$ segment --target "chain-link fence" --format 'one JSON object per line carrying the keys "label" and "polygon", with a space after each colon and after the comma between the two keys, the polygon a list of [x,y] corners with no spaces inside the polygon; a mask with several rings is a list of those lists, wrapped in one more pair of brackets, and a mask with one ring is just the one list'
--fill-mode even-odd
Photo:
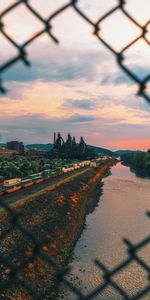
{"label": "chain-link fence", "polygon": [[[150,235],[138,243],[133,245],[129,240],[125,239],[124,242],[128,248],[128,255],[126,259],[120,263],[114,268],[110,270],[101,262],[99,260],[95,260],[95,264],[103,273],[103,282],[86,295],[69,280],[65,278],[65,276],[69,270],[69,268],[60,268],[58,264],[50,256],[43,253],[43,246],[46,241],[39,239],[38,235],[33,234],[19,221],[20,215],[18,215],[1,200],[0,203],[10,217],[8,228],[1,228],[0,240],[4,248],[6,247],[5,243],[5,239],[13,235],[15,230],[20,232],[19,238],[21,238],[21,243],[23,243],[25,248],[25,242],[33,248],[30,256],[24,256],[21,249],[22,248],[16,249],[17,253],[17,260],[21,255],[22,259],[19,260],[19,266],[13,261],[15,255],[13,251],[13,257],[6,255],[5,251],[1,251],[0,258],[1,263],[0,271],[1,275],[0,284],[0,291],[1,299],[39,299],[54,299],[50,297],[52,291],[62,283],[69,290],[76,295],[76,299],[95,299],[98,295],[100,296],[108,287],[112,288],[122,297],[118,299],[127,299],[131,300],[140,299],[146,295],[149,295],[150,291],[149,277],[150,271],[150,267],[148,263],[138,255],[140,250],[141,250],[148,246],[150,242]],[[55,286],[52,285],[48,288],[46,288],[44,293],[38,292],[38,288],[31,285],[30,278],[26,278],[22,279],[21,271],[28,267],[30,268],[37,258],[41,260],[47,267],[47,272],[50,272],[51,267],[55,272]],[[147,285],[142,289],[139,285],[139,289],[134,296],[129,296],[128,291],[119,284],[115,278],[115,275],[121,273],[127,268],[129,268],[132,263],[138,264],[147,275]],[[24,288],[22,289],[28,293],[23,292],[20,294],[20,298],[9,296],[5,294],[6,290],[11,288],[11,293],[13,290],[13,283],[15,286],[15,294],[17,288]],[[3,273],[5,269],[5,278]],[[17,247],[18,247],[18,243],[16,239]]]}
{"label": "chain-link fence", "polygon": [[[100,260],[94,260],[95,265],[103,275],[99,284],[88,293],[83,292],[81,288],[77,287],[75,282],[66,276],[71,269],[68,267],[63,267],[60,257],[62,258],[64,254],[65,244],[63,232],[68,236],[73,234],[74,226],[79,222],[78,218],[78,214],[82,210],[80,204],[78,210],[76,205],[72,205],[72,214],[70,214],[70,202],[65,200],[60,191],[64,191],[63,185],[57,196],[57,206],[55,203],[53,191],[45,196],[41,196],[37,200],[22,206],[16,209],[10,208],[4,199],[0,198],[0,206],[4,209],[0,214],[0,299],[14,299],[39,300],[54,299],[55,293],[61,284],[68,290],[78,299],[107,299],[100,296],[110,287],[118,295],[116,299],[126,299],[130,300],[141,299],[150,299],[144,296],[150,296],[150,286],[149,281],[150,277],[150,268],[147,251],[145,257],[141,256],[141,251],[148,247],[150,242],[150,236],[148,236],[138,243],[133,244],[128,240],[124,238],[124,242],[128,249],[126,258],[114,267],[110,269],[104,265]],[[135,263],[139,268],[138,272],[144,272],[146,279],[143,283],[146,286],[133,286],[134,292],[131,296],[128,290],[128,284],[124,286],[116,276],[129,269]],[[82,176],[82,184],[78,182],[82,187],[81,188],[84,192],[83,198],[79,200],[76,190],[77,188],[76,183],[71,182],[71,188],[67,187],[67,197],[75,203],[78,197],[77,203],[86,203],[86,199],[88,185]],[[69,222],[70,218],[74,218],[73,225]],[[61,256],[57,251],[57,247],[61,249]],[[60,245],[55,245],[55,238]],[[52,251],[49,253],[50,246]],[[150,217],[150,213],[146,214]],[[56,211],[59,211],[58,216]],[[53,219],[53,213],[55,216]]]}
{"label": "chain-link fence", "polygon": [[[70,8],[70,7],[83,19],[93,28],[93,33],[97,38],[107,49],[111,51],[116,58],[117,62],[123,71],[137,84],[138,88],[138,95],[143,96],[149,103],[150,99],[149,94],[147,88],[150,78],[150,74],[146,75],[143,79],[140,79],[136,70],[132,69],[126,65],[126,51],[137,43],[141,40],[145,42],[149,46],[150,42],[147,35],[150,21],[147,21],[146,24],[142,25],[126,10],[126,0],[118,0],[118,5],[115,6],[102,16],[95,22],[94,22],[80,9],[78,4],[79,2],[78,0],[74,0],[70,1],[63,6],[62,6],[52,14],[50,13],[48,18],[45,19],[35,8],[31,5],[29,0],[21,0],[19,1],[14,1],[14,3],[0,13],[0,31],[4,38],[17,50],[18,54],[14,57],[8,60],[7,62],[0,66],[0,75],[7,69],[14,65],[16,62],[21,61],[27,66],[30,66],[30,58],[28,58],[27,49],[30,44],[40,36],[47,33],[50,38],[56,43],[58,43],[58,39],[55,35],[55,28],[52,27],[52,21],[62,13]],[[121,12],[123,16],[124,16],[140,30],[140,34],[124,46],[121,51],[117,52],[103,37],[102,39],[101,28],[103,22],[117,12],[117,11]],[[37,19],[42,23],[43,29],[32,36],[21,45],[17,43],[5,29],[5,17],[21,5],[24,5],[27,10]],[[2,81],[0,81],[0,91],[4,94],[5,89],[2,84]]]}
{"label": "chain-link fence", "polygon": [[[114,268],[110,270],[100,261],[95,260],[95,264],[99,269],[103,271],[103,283],[99,285],[92,291],[86,295],[65,277],[69,269],[60,267],[57,262],[43,251],[43,246],[45,243],[45,237],[33,234],[20,220],[20,215],[10,208],[1,197],[0,204],[9,217],[9,222],[2,224],[0,231],[1,250],[0,255],[0,271],[1,275],[0,282],[0,299],[6,299],[6,292],[8,288],[16,289],[23,286],[24,292],[18,298],[14,298],[10,295],[7,295],[7,299],[34,299],[38,300],[45,299],[53,299],[51,295],[53,290],[62,283],[73,292],[77,299],[93,299],[98,295],[100,296],[103,291],[109,287],[113,288],[122,298],[131,300],[140,299],[149,294],[150,290],[150,286],[149,282],[150,276],[150,267],[147,262],[138,255],[138,251],[149,245],[150,241],[150,235],[136,245],[127,240],[124,241],[128,248],[128,257]],[[10,44],[14,46],[18,54],[0,67],[0,73],[3,74],[3,72],[12,66],[18,61],[22,61],[27,66],[31,65],[27,53],[27,48],[32,42],[45,33],[56,43],[58,43],[57,37],[55,37],[54,29],[51,24],[53,20],[66,10],[72,7],[78,15],[91,25],[93,29],[93,33],[102,44],[115,55],[117,62],[121,68],[138,86],[138,94],[142,96],[148,101],[150,101],[146,88],[150,79],[150,74],[145,77],[141,80],[135,72],[127,67],[125,63],[125,55],[126,51],[141,39],[150,46],[150,43],[147,37],[148,22],[143,26],[132,17],[126,9],[124,0],[120,0],[118,4],[95,22],[85,15],[78,6],[78,1],[74,0],[70,1],[52,14],[50,13],[49,17],[45,20],[31,5],[29,0],[16,1],[0,14],[0,31],[3,36]],[[118,10],[141,30],[141,34],[124,47],[120,52],[116,52],[101,36],[101,23],[112,15]],[[20,5],[24,5],[26,9],[30,11],[43,25],[43,29],[32,36],[24,43],[20,46],[5,30],[5,17]],[[134,262],[139,265],[147,274],[147,285],[143,288],[139,287],[139,291],[133,296],[129,296],[125,288],[121,287],[114,278],[114,276],[130,266]],[[40,264],[45,264],[47,272],[50,272],[51,268],[55,271],[55,285],[50,284],[49,287],[45,287],[45,291],[41,294],[36,287],[33,286],[27,278],[22,277],[21,271],[27,266],[30,268],[36,259],[40,259]],[[7,256],[8,247],[5,243],[6,237],[9,240],[12,235],[15,235],[20,242],[20,249],[16,248],[17,254],[17,258],[20,251],[22,259],[14,262],[15,252],[13,252],[13,257]],[[21,251],[21,243],[24,243],[25,248],[31,247],[27,252],[28,255],[22,255]],[[0,85],[0,91],[4,94],[5,90],[1,80]]]}

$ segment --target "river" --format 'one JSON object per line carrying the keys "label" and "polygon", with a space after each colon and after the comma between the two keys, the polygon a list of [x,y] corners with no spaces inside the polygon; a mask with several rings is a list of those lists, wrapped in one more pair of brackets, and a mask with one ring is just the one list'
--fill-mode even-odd
{"label": "river", "polygon": [[[137,177],[132,173],[130,172],[129,168],[124,166],[120,163],[119,163],[110,170],[112,174],[104,179],[103,192],[100,198],[98,206],[95,209],[91,214],[87,215],[85,228],[75,247],[70,264],[71,268],[70,273],[65,277],[69,280],[86,295],[95,289],[99,284],[103,282],[102,275],[102,271],[94,264],[93,260],[97,258],[110,269],[112,269],[127,258],[127,248],[123,241],[123,238],[127,238],[133,243],[137,243],[149,235],[150,221],[144,213],[149,210],[150,194],[150,180],[142,179]],[[113,280],[122,287],[123,287],[129,296],[133,296],[148,284],[147,273],[143,271],[142,267],[139,267],[137,263],[132,263],[121,272],[114,276],[113,275]],[[99,300],[119,300],[124,298],[112,288],[108,288],[104,290],[104,292],[92,299]],[[150,267],[150,243],[137,253]],[[73,300],[78,298],[68,290],[65,289],[63,293],[59,295],[58,300],[62,297],[67,300]],[[141,299],[150,299],[150,293]]]}

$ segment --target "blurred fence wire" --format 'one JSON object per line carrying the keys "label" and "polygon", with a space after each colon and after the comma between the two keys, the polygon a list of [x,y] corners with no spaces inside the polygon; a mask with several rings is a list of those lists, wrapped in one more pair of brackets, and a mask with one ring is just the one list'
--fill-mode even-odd
{"label": "blurred fence wire", "polygon": [[[20,215],[13,210],[0,198],[0,206],[6,211],[9,218],[9,226],[2,226],[0,234],[0,290],[0,299],[30,300],[53,299],[52,292],[63,283],[63,286],[77,297],[74,299],[82,300],[97,299],[101,299],[101,294],[105,292],[109,288],[113,289],[117,294],[117,299],[135,300],[137,299],[149,299],[150,295],[150,266],[148,260],[148,250],[147,253],[147,257],[143,258],[139,252],[150,245],[150,236],[148,236],[136,244],[132,244],[128,239],[124,239],[124,242],[127,247],[127,257],[121,262],[113,268],[111,270],[100,261],[96,259],[94,262],[95,266],[103,273],[101,283],[95,288],[87,294],[83,293],[81,288],[77,287],[70,279],[66,278],[67,273],[71,270],[68,267],[64,268],[60,267],[58,263],[47,254],[43,252],[43,245],[46,241],[39,239],[38,234],[33,234],[20,220]],[[42,287],[42,294],[39,286],[33,285],[33,277],[30,281],[30,277],[32,270],[29,270],[28,276],[22,276],[21,271],[25,272],[25,269],[30,267],[38,258],[48,267],[52,268],[55,272],[55,286],[49,283],[49,287],[45,288]],[[137,290],[133,295],[129,294],[127,285],[125,288],[115,276],[122,273],[133,265],[131,264],[136,264],[140,269],[141,275],[143,271],[147,279],[147,283],[144,287],[136,286]],[[28,255],[23,256],[23,250],[17,248],[17,258],[19,261],[19,265],[14,259],[15,253],[14,251],[10,249],[9,257],[6,250],[8,241],[13,237],[14,239],[14,229],[20,232],[21,243],[25,245],[25,241],[27,242],[27,246],[32,244],[32,252]],[[13,242],[13,248],[18,246],[17,238]],[[17,297],[17,289],[20,289],[20,293]],[[15,296],[10,296],[13,291]],[[150,218],[150,212],[146,213]],[[15,293],[13,290],[15,284]],[[13,256],[10,252],[13,251]],[[12,241],[10,245],[12,248]],[[147,298],[143,297],[148,296]]]}
{"label": "blurred fence wire", "polygon": [[[55,35],[55,30],[52,25],[52,21],[62,13],[70,8],[70,7],[83,19],[93,28],[93,33],[97,38],[107,49],[111,51],[116,58],[116,60],[121,69],[137,84],[138,88],[138,95],[142,96],[150,103],[150,98],[148,90],[148,87],[150,79],[150,73],[142,79],[139,78],[137,71],[126,66],[126,51],[134,45],[140,40],[144,41],[148,45],[150,45],[150,42],[147,34],[150,23],[148,20],[145,25],[142,26],[126,9],[126,0],[118,0],[118,4],[115,6],[102,16],[94,23],[81,9],[78,4],[80,0],[75,0],[69,1],[54,12],[49,14],[49,17],[45,19],[34,7],[29,0],[20,0],[16,1],[14,0],[12,4],[8,6],[5,10],[0,13],[0,31],[4,38],[16,49],[18,54],[12,58],[8,59],[5,63],[0,66],[0,77],[5,70],[9,68],[13,65],[18,61],[22,61],[26,66],[30,66],[30,61],[28,57],[27,48],[30,44],[40,36],[47,33],[50,38],[56,43],[58,43],[58,39]],[[124,16],[140,30],[140,34],[128,43],[126,45],[122,50],[118,52],[102,37],[101,32],[101,26],[103,22],[117,12],[119,10],[122,14]],[[33,35],[21,45],[11,37],[5,28],[5,17],[21,5],[25,5],[23,6],[37,19],[42,23],[43,29]],[[5,93],[5,89],[2,83],[2,76],[0,82],[0,92]],[[144,9],[144,3],[143,5],[143,11]]]}
{"label": "blurred fence wire", "polygon": [[[133,245],[129,240],[125,239],[124,242],[128,248],[127,253],[127,258],[110,271],[103,263],[98,260],[95,260],[95,264],[103,273],[103,282],[89,293],[85,294],[70,281],[66,279],[66,275],[70,270],[67,268],[62,268],[48,255],[42,251],[43,241],[39,240],[38,237],[25,227],[20,220],[20,216],[5,203],[1,197],[0,201],[0,205],[6,212],[9,217],[9,226],[3,227],[0,230],[0,299],[16,299],[31,299],[35,300],[48,299],[53,299],[49,296],[56,286],[62,283],[76,296],[76,299],[83,300],[94,299],[98,294],[101,299],[101,294],[109,287],[113,288],[122,299],[132,300],[141,299],[148,295],[150,296],[150,266],[145,260],[140,257],[139,251],[150,245],[150,235],[138,243]],[[27,48],[32,42],[45,33],[56,43],[59,43],[54,33],[54,30],[51,24],[53,20],[70,7],[93,27],[93,33],[101,43],[115,55],[117,62],[121,68],[138,86],[138,94],[142,96],[150,103],[150,99],[146,88],[150,79],[150,74],[141,80],[135,72],[126,67],[125,62],[125,53],[128,48],[132,47],[135,43],[141,39],[150,46],[150,43],[146,35],[149,22],[142,26],[126,11],[124,0],[120,0],[119,3],[94,23],[90,18],[86,16],[78,6],[78,1],[74,0],[70,1],[45,19],[30,4],[30,0],[19,0],[21,1],[16,1],[6,9],[0,13],[0,32],[7,41],[17,49],[17,54],[14,58],[10,59],[0,67],[0,74],[2,75],[4,71],[12,66],[18,61],[22,61],[27,66],[31,65],[27,54]],[[118,10],[137,26],[141,30],[141,34],[124,47],[120,52],[116,52],[101,36],[101,30],[100,30],[102,22]],[[10,34],[5,31],[5,17],[20,5],[24,5],[43,25],[43,29],[32,36],[24,43],[20,45],[8,35]],[[27,266],[38,258],[40,258],[43,263],[55,270],[56,277],[55,281],[56,285],[54,286],[50,285],[49,288],[45,288],[44,294],[39,293],[37,289],[33,287],[28,278],[24,279],[19,273]],[[132,295],[129,295],[127,290],[120,285],[115,278],[115,275],[124,271],[124,269],[129,267],[132,263],[136,263],[147,275],[147,284],[144,288],[140,287],[136,294]],[[19,264],[13,262],[11,258],[6,255],[5,251],[2,251],[2,246],[5,250],[5,240],[14,234],[14,230],[19,230],[22,236],[22,241],[26,239],[26,243],[32,244],[33,250],[30,256],[26,256]],[[26,293],[26,297],[14,298],[10,295],[6,296],[6,292],[14,284],[18,287],[22,287]],[[0,85],[0,90],[3,94],[5,90],[1,80]],[[147,217],[150,217],[149,212]]]}

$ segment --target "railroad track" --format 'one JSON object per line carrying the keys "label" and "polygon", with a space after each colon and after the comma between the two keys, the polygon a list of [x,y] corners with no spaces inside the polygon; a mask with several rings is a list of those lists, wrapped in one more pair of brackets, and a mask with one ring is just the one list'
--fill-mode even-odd
{"label": "railroad track", "polygon": [[63,184],[86,172],[92,168],[88,166],[89,167],[85,167],[79,170],[79,169],[66,174],[61,175],[54,178],[49,179],[43,182],[33,185],[29,187],[23,188],[20,190],[10,194],[5,194],[2,196],[0,198],[8,204],[14,204],[13,207],[19,200],[19,202],[27,200],[31,197],[35,196],[38,194],[42,193],[47,190],[52,189],[50,190],[54,189]]}

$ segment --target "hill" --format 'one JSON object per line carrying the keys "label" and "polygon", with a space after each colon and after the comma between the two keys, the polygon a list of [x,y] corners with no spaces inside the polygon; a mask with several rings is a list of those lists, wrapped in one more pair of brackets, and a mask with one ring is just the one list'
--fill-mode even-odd
{"label": "hill", "polygon": [[123,154],[138,153],[142,152],[144,151],[136,150],[118,150],[113,152],[115,153],[115,154],[119,156],[121,156]]}
{"label": "hill", "polygon": [[93,150],[94,152],[98,154],[99,153],[104,155],[113,156],[115,155],[114,152],[111,151],[105,148],[98,147],[90,145],[87,145],[89,149]]}
{"label": "hill", "polygon": [[33,148],[37,148],[38,150],[45,151],[49,151],[53,148],[53,144],[49,144],[51,143],[47,144],[31,144],[25,145],[25,147],[27,150],[31,150]]}
{"label": "hill", "polygon": [[[86,145],[90,148],[88,149],[92,149],[95,153],[100,153],[104,155],[115,156],[113,155],[118,155],[120,156],[121,154],[133,152],[134,151],[126,150],[119,150],[114,152],[108,149],[104,148],[91,145]],[[29,144],[25,145],[25,149],[27,150],[31,150],[33,148],[37,148],[38,150],[45,151],[49,151],[53,148],[53,144],[49,143],[47,144]],[[2,143],[0,143],[0,147],[6,147],[6,144]]]}
{"label": "hill", "polygon": [[[51,143],[47,144],[29,144],[25,146],[27,150],[28,149],[29,150],[33,148],[37,148],[38,150],[45,151],[49,151],[53,148],[53,144],[49,144]],[[111,151],[107,149],[103,148],[90,145],[87,145],[89,149],[93,150],[96,153],[100,153],[104,155],[114,156],[114,153]]]}
{"label": "hill", "polygon": [[4,147],[5,149],[6,145],[5,143],[4,143],[0,143],[0,147]]}

